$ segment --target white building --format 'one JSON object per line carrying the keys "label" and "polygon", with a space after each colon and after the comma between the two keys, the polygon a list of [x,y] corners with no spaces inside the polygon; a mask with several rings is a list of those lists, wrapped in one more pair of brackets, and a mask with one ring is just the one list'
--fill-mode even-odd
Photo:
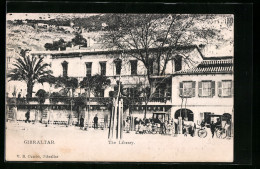
{"label": "white building", "polygon": [[171,113],[176,120],[180,115],[183,117],[187,117],[189,121],[193,121],[199,124],[204,119],[206,123],[210,123],[211,121],[215,121],[216,119],[210,117],[209,114],[220,115],[226,115],[233,118],[233,107],[234,103],[233,90],[234,81],[233,70],[233,57],[214,57],[209,58],[205,58],[197,67],[191,69],[179,71],[174,74],[172,80],[172,104]]}
{"label": "white building", "polygon": [[[203,119],[208,120],[208,113],[221,114],[228,113],[233,116],[233,58],[222,58],[218,57],[214,58],[205,58],[197,46],[190,46],[186,47],[180,47],[178,50],[189,49],[185,56],[180,54],[174,60],[168,61],[164,76],[157,76],[162,67],[163,61],[151,63],[152,76],[153,82],[157,82],[162,79],[166,79],[162,83],[156,90],[152,89],[156,95],[149,101],[147,109],[147,118],[152,117],[152,113],[157,112],[168,112],[170,119],[177,118],[180,114],[180,109],[182,109],[182,117],[188,116],[188,120],[198,123]],[[146,69],[142,62],[133,57],[130,57],[125,51],[122,56],[122,51],[114,50],[98,49],[91,46],[86,49],[58,51],[31,51],[30,54],[35,57],[45,57],[45,62],[50,63],[54,77],[62,76],[75,77],[80,81],[88,75],[92,76],[98,74],[107,76],[111,81],[111,86],[101,90],[99,97],[109,98],[109,91],[113,91],[117,81],[121,74],[121,80],[125,88],[130,88],[140,83],[148,85],[146,73]],[[101,120],[110,115],[107,108],[93,101],[90,108],[91,109],[90,120],[97,114]],[[42,84],[36,84],[33,90],[35,94],[40,88],[44,89],[48,92],[56,92],[60,90],[46,83]],[[134,105],[131,111],[134,117],[144,118],[144,104],[141,105]],[[57,114],[67,114],[71,108],[66,105],[53,105],[48,103]],[[76,96],[80,94],[84,91],[79,88],[76,91]],[[125,115],[129,115],[129,110],[125,110]],[[91,97],[96,98],[92,93]]]}

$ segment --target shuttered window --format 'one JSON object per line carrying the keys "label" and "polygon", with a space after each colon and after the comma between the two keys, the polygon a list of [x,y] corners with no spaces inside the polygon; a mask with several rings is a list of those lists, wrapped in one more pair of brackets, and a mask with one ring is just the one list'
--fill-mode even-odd
{"label": "shuttered window", "polygon": [[194,81],[182,81],[184,82],[180,82],[180,88],[179,86],[180,95],[179,93],[180,97],[195,97],[195,88],[196,82]]}
{"label": "shuttered window", "polygon": [[183,97],[183,82],[180,82],[179,91],[179,96],[182,97]]}
{"label": "shuttered window", "polygon": [[219,81],[218,84],[218,96],[221,97],[232,97],[233,92],[232,81],[230,80],[222,80],[224,81]]}
{"label": "shuttered window", "polygon": [[202,97],[213,97],[215,94],[215,81],[202,81],[198,83],[200,84],[198,86],[199,92],[199,96]]}
{"label": "shuttered window", "polygon": [[194,80],[192,83],[192,97],[195,97],[195,90],[196,82]]}

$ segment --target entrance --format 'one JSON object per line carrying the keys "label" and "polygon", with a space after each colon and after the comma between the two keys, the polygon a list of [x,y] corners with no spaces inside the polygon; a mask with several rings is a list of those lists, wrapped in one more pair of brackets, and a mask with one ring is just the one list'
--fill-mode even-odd
{"label": "entrance", "polygon": [[187,118],[189,122],[190,121],[194,121],[194,115],[192,111],[188,109],[180,109],[176,111],[175,114],[174,118],[177,119],[178,119],[179,116],[180,118],[180,112],[181,114],[182,119]]}

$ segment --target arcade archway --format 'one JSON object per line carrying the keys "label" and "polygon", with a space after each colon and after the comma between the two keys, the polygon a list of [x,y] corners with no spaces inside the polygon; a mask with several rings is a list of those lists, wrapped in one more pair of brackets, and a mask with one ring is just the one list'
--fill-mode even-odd
{"label": "arcade archway", "polygon": [[183,120],[185,117],[188,118],[188,121],[194,121],[194,115],[192,111],[188,109],[180,109],[176,111],[175,114],[174,118],[177,119],[181,116]]}

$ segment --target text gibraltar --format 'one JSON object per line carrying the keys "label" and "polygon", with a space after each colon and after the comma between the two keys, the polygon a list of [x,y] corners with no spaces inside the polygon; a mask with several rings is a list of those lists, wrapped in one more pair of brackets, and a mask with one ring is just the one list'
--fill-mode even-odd
{"label": "text gibraltar", "polygon": [[54,140],[24,140],[24,144],[55,144]]}

